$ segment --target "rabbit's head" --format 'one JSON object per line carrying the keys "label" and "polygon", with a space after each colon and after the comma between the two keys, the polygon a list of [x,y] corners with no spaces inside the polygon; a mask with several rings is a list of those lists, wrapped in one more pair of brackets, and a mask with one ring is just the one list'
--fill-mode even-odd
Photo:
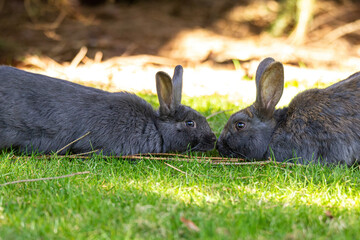
{"label": "rabbit's head", "polygon": [[275,106],[279,101],[282,95],[284,84],[284,76],[282,64],[271,58],[265,58],[259,65],[256,72],[256,87],[257,91],[256,96],[256,101],[250,106],[232,115],[225,126],[219,138],[216,146],[220,154],[226,156],[247,158],[248,159],[262,159],[267,151],[272,134],[277,123],[274,117]]}
{"label": "rabbit's head", "polygon": [[193,109],[187,106],[181,105],[183,68],[180,65],[175,68],[173,78],[164,72],[158,72],[156,75],[156,85],[158,97],[160,105],[159,110],[159,117],[158,126],[159,130],[162,134],[164,143],[165,151],[174,151],[183,152],[188,150],[199,151],[205,151],[213,149],[216,141],[216,136],[211,130],[207,122],[205,117]]}

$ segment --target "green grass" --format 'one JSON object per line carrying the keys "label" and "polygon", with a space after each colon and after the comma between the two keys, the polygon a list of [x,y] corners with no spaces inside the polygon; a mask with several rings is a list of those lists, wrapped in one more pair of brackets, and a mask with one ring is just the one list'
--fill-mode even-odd
{"label": "green grass", "polygon": [[[144,160],[133,162],[123,160],[107,159],[95,156],[87,160],[59,158],[55,156],[50,160],[31,158],[14,160],[12,152],[5,152],[0,155],[0,183],[24,179],[60,176],[77,172],[89,171],[91,173],[61,179],[14,184],[0,187],[0,239],[243,239],[357,239],[359,234],[360,218],[360,173],[358,168],[338,167],[325,167],[316,165],[288,167],[282,167],[274,164],[250,166],[215,166],[204,163],[190,162],[168,162],[186,173],[181,173],[158,161]],[[192,106],[205,115],[225,109],[237,110],[237,106],[214,96],[202,98],[184,98],[184,103]],[[209,119],[212,128],[223,125],[231,112],[226,112]],[[199,231],[191,230],[181,221],[181,217],[190,220],[198,227]],[[152,103],[157,98],[153,96],[144,97]]]}

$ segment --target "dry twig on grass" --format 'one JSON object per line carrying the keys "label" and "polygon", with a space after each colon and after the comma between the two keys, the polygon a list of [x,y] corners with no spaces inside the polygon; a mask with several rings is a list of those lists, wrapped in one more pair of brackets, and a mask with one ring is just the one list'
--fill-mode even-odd
{"label": "dry twig on grass", "polygon": [[169,164],[165,162],[164,164],[172,168],[181,173],[185,175],[187,175],[187,173]]}
{"label": "dry twig on grass", "polygon": [[198,226],[192,221],[188,219],[186,219],[186,218],[182,216],[181,215],[180,220],[188,229],[192,231],[199,232],[200,230]]}
{"label": "dry twig on grass", "polygon": [[82,136],[75,140],[71,142],[57,151],[56,150],[56,154],[57,154],[71,145],[76,142],[82,139],[91,133],[89,132],[91,131],[88,132]]}
{"label": "dry twig on grass", "polygon": [[82,156],[89,155],[95,153],[96,153],[100,150],[95,150],[91,151],[82,153],[70,155],[75,157],[78,156]]}
{"label": "dry twig on grass", "polygon": [[[202,156],[202,157],[182,155],[183,154],[161,153],[157,153],[155,154],[140,154],[124,156],[102,156],[102,158],[107,159],[132,160],[139,160],[162,161],[167,161],[190,162],[207,163],[213,165],[264,165],[272,163],[276,166],[282,166],[280,167],[291,166],[299,166],[304,167],[305,165],[298,164],[285,162],[279,163],[272,160],[258,161],[247,161],[241,158],[235,158],[213,157],[208,157]],[[12,159],[25,159],[32,158],[40,160],[43,159],[48,160],[55,156],[62,159],[90,159],[92,156],[83,156],[85,155],[97,152],[99,150],[95,150],[86,153],[60,156],[56,155],[29,156],[13,156]]]}
{"label": "dry twig on grass", "polygon": [[27,179],[14,181],[10,182],[5,182],[7,183],[0,184],[0,188],[1,187],[8,185],[20,183],[29,182],[43,181],[50,180],[65,178],[74,176],[79,175],[86,174],[90,174],[90,172],[89,171],[86,171],[82,172],[78,172],[66,175],[53,177],[42,178],[34,179]]}
{"label": "dry twig on grass", "polygon": [[263,161],[249,162],[224,162],[226,161],[222,162],[217,162],[211,164],[218,165],[265,165],[271,163],[273,163],[273,161],[269,160],[265,160],[267,161]]}

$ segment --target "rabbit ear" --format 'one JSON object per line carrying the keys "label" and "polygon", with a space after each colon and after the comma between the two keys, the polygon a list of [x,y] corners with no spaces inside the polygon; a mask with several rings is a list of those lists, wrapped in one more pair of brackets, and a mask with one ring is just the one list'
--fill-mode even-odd
{"label": "rabbit ear", "polygon": [[255,103],[255,107],[258,111],[262,117],[267,118],[272,117],[276,105],[279,101],[282,95],[284,86],[284,75],[283,66],[280,62],[276,62],[273,58],[266,58],[260,63],[256,72],[256,82],[257,94]]}
{"label": "rabbit ear", "polygon": [[174,71],[173,80],[172,78],[173,86],[173,97],[174,105],[175,107],[179,105],[180,105],[181,101],[182,91],[183,70],[183,66],[179,65],[175,67]]}
{"label": "rabbit ear", "polygon": [[160,105],[160,112],[166,114],[170,113],[171,108],[172,110],[173,92],[173,86],[171,78],[167,73],[160,71],[156,73],[156,83],[157,93]]}

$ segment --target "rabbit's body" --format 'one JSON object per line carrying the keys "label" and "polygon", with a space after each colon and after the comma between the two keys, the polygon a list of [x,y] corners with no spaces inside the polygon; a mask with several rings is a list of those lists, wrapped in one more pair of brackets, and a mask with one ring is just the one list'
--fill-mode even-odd
{"label": "rabbit's body", "polygon": [[[125,92],[112,93],[45,76],[22,71],[15,68],[2,66],[0,70],[0,149],[12,147],[17,148],[24,152],[29,152],[33,150],[44,153],[54,152],[90,131],[89,135],[71,145],[72,146],[59,153],[64,153],[69,150],[74,153],[80,153],[95,150],[102,150],[104,154],[126,155],[140,153],[154,153],[174,151],[185,151],[188,147],[195,147],[195,141],[204,143],[198,150],[209,150],[214,142],[212,133],[204,117],[191,108],[178,104],[173,106],[173,111],[165,114],[153,110],[150,104],[133,94]],[[185,137],[176,132],[180,124],[188,120],[194,120],[198,122],[201,133],[193,133],[193,139]],[[186,128],[181,130],[191,130]]]}
{"label": "rabbit's body", "polygon": [[[269,145],[275,156],[275,160],[282,161],[298,156],[301,163],[304,160],[315,160],[319,158],[324,163],[345,163],[351,166],[357,159],[360,160],[360,75],[356,78],[348,78],[352,81],[344,80],[336,84],[324,89],[312,89],[301,93],[294,98],[287,108],[275,110],[274,116],[278,123],[278,125],[275,129]],[[266,157],[270,157],[270,151],[267,151]]]}
{"label": "rabbit's body", "polygon": [[[274,110],[275,106],[280,98],[282,93],[283,80],[276,83],[284,74],[274,65],[279,63],[266,59],[260,65],[257,74],[257,101],[249,107],[234,114],[230,119],[219,139],[217,146],[218,150],[224,155],[238,156],[253,159],[265,159],[273,155],[276,161],[295,160],[301,163],[315,162],[352,165],[360,159],[360,73],[355,74],[344,80],[324,89],[310,89],[297,95],[286,108]],[[237,129],[232,126],[240,122],[245,126]],[[262,85],[271,90],[267,92],[261,90]],[[269,83],[265,83],[268,78]]]}

